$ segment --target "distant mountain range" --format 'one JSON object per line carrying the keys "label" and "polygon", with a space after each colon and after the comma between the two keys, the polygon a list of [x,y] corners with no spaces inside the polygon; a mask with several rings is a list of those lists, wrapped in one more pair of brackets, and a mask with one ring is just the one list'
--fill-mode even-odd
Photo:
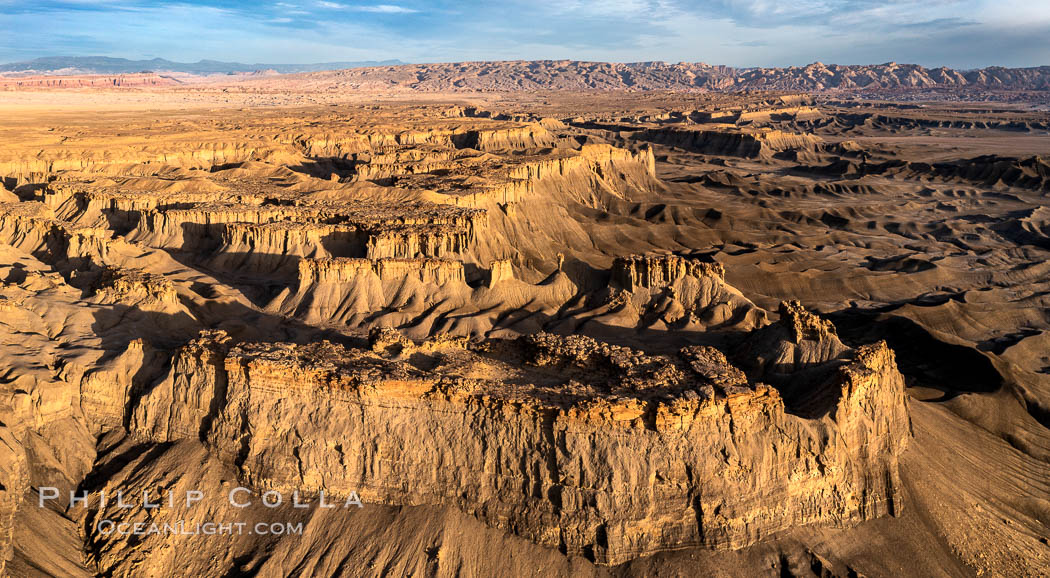
{"label": "distant mountain range", "polygon": [[195,63],[182,63],[159,58],[148,60],[133,60],[100,56],[75,57],[71,56],[55,56],[4,64],[0,64],[0,73],[15,73],[45,75],[66,74],[127,74],[147,71],[152,72],[175,72],[199,75],[226,74],[252,72],[260,70],[273,70],[279,73],[294,73],[376,66],[398,65],[405,64],[400,60],[332,62],[307,64],[270,64],[262,63],[250,64],[209,60],[201,60]]}
{"label": "distant mountain range", "polygon": [[760,90],[821,91],[858,91],[882,89],[931,89],[1050,90],[1050,66],[1034,68],[1011,68],[995,67],[965,71],[946,68],[927,68],[912,64],[887,63],[875,65],[825,65],[820,62],[800,67],[774,68],[738,68],[700,63],[670,63],[658,62],[621,63],[568,61],[504,61],[425,64],[410,64],[393,67],[358,68],[349,70],[314,72],[272,79],[276,83],[290,82],[301,88],[335,87],[339,89],[370,88],[392,89],[405,88],[420,91],[615,90],[692,90],[729,91]]}
{"label": "distant mountain range", "polygon": [[[571,61],[492,61],[420,64],[407,64],[397,60],[377,62],[336,62],[309,64],[248,64],[203,60],[196,63],[180,63],[162,59],[136,61],[109,57],[51,57],[0,66],[0,75],[20,77],[24,75],[129,74],[143,71],[185,73],[200,75],[246,73],[269,69],[283,75],[262,75],[244,82],[287,88],[325,90],[399,90],[439,92],[558,90],[697,90],[720,91],[775,90],[820,92],[924,89],[1012,91],[1050,91],[1050,66],[1027,68],[990,67],[976,70],[929,68],[914,64],[828,65],[819,62],[808,65],[782,68],[739,68],[701,63],[638,62],[626,63]],[[10,82],[23,82],[15,77]]]}

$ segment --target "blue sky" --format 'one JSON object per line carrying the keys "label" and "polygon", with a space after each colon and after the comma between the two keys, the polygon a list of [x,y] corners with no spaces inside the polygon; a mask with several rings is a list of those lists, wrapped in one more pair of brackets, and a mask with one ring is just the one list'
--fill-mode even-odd
{"label": "blue sky", "polygon": [[890,61],[969,68],[992,65],[1021,66],[1050,65],[1050,0],[504,0],[500,1],[340,0],[290,0],[253,2],[101,0],[32,1],[0,0],[0,62],[58,55],[103,55],[138,59],[159,57],[182,61],[211,59],[258,63],[303,63],[332,61],[400,59],[411,62],[524,59],[643,60],[694,61],[741,66],[801,65],[819,60],[828,63],[878,63]]}

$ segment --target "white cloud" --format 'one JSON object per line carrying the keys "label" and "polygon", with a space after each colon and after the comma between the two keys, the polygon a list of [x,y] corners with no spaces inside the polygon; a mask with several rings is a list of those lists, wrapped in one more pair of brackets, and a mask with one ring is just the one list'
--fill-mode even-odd
{"label": "white cloud", "polygon": [[832,7],[824,0],[793,0],[789,1],[777,0],[721,0],[722,5],[733,11],[744,13],[752,17],[797,17],[827,14],[833,11]]}
{"label": "white cloud", "polygon": [[316,4],[323,8],[338,10],[349,10],[372,13],[383,14],[406,14],[419,12],[418,10],[398,5],[388,4],[366,5],[352,5],[324,0],[320,0]]}
{"label": "white cloud", "polygon": [[978,18],[991,24],[1006,26],[1019,26],[1026,27],[1034,25],[1044,25],[1050,22],[1050,4],[1044,0],[996,0],[992,2],[986,1],[976,13]]}
{"label": "white cloud", "polygon": [[353,9],[365,12],[388,14],[401,14],[414,13],[418,12],[417,10],[397,5],[379,4],[380,5],[362,6],[357,6]]}
{"label": "white cloud", "polygon": [[654,7],[649,0],[531,0],[525,3],[537,5],[556,15],[576,14],[590,17],[599,16],[633,16],[640,15],[649,11]]}

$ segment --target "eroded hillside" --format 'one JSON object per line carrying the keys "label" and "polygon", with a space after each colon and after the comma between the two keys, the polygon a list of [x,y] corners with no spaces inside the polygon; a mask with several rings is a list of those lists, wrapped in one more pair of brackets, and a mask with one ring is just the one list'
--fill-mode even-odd
{"label": "eroded hillside", "polygon": [[[1050,382],[1047,378],[1048,125],[1047,115],[1010,107],[915,107],[784,94],[736,96],[576,96],[492,99],[484,105],[396,103],[331,107],[21,116],[0,126],[0,312],[0,438],[0,558],[13,575],[198,575],[487,574],[544,570],[560,575],[722,572],[732,575],[890,575],[904,570],[947,575],[1035,573],[1047,567]],[[204,521],[218,517],[306,524],[302,536],[147,536],[133,540],[100,532],[98,522]],[[233,508],[222,494],[237,486],[339,500],[358,495],[364,509]],[[97,499],[103,492],[184,491],[213,489],[201,509],[123,509]],[[59,487],[64,497],[38,508],[41,486]],[[68,503],[71,489],[92,493],[87,507]]]}

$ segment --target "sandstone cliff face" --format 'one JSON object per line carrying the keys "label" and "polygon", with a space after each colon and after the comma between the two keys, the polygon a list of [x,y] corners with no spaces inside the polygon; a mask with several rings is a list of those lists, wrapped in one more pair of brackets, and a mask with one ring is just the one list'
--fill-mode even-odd
{"label": "sandstone cliff face", "polygon": [[12,555],[12,541],[14,529],[14,520],[17,508],[22,500],[22,493],[29,483],[28,467],[22,446],[6,424],[0,427],[0,574],[4,573],[7,564]]}
{"label": "sandstone cliff face", "polygon": [[361,206],[326,206],[204,204],[185,209],[148,210],[128,236],[130,240],[156,247],[180,251],[213,252],[209,262],[219,269],[261,272],[293,271],[298,260],[303,258],[340,257],[396,258],[441,257],[465,251],[473,241],[476,229],[485,222],[485,211],[421,203],[402,205],[391,203],[372,203]]}
{"label": "sandstone cliff face", "polygon": [[307,286],[319,283],[346,283],[353,285],[362,280],[362,276],[373,275],[380,281],[398,281],[412,276],[423,283],[442,285],[449,283],[464,283],[463,264],[457,261],[430,259],[392,259],[344,259],[310,260],[303,261],[300,266],[300,285]]}
{"label": "sandstone cliff face", "polygon": [[365,256],[371,259],[428,257],[439,258],[466,251],[473,239],[473,228],[468,229],[439,225],[416,225],[412,226],[382,226],[369,231]]}
{"label": "sandstone cliff face", "polygon": [[126,349],[110,361],[87,372],[80,383],[80,406],[91,422],[96,434],[111,430],[124,428],[128,421],[128,406],[138,393],[133,390],[136,384],[135,376],[146,368],[150,368],[158,363],[163,363],[161,356],[147,343],[140,339],[129,343]]}
{"label": "sandstone cliff face", "polygon": [[209,265],[218,270],[271,274],[294,278],[299,262],[304,259],[359,255],[366,252],[367,234],[353,225],[307,223],[296,221],[277,221],[259,224],[238,222],[223,224],[217,249],[208,261]]}
{"label": "sandstone cliff face", "polygon": [[153,210],[143,213],[139,225],[127,236],[130,240],[153,246],[188,251],[213,248],[219,239],[224,225],[230,223],[250,223],[259,224],[280,220],[299,213],[294,207],[259,207],[248,205],[220,204],[209,204],[191,208],[159,211]]}
{"label": "sandstone cliff face", "polygon": [[475,130],[453,137],[453,143],[460,148],[470,148],[488,152],[493,151],[531,149],[553,146],[557,140],[544,124],[537,122],[532,122],[520,127],[481,130]]}
{"label": "sandstone cliff face", "polygon": [[[207,351],[202,360],[173,368],[171,379],[180,380],[194,397],[174,430],[168,409],[188,404],[169,398],[150,399],[136,413],[137,422],[163,440],[207,432],[209,443],[255,487],[319,492],[343,498],[356,490],[365,501],[388,504],[454,504],[488,523],[543,544],[608,565],[680,547],[739,548],[793,526],[811,523],[846,524],[896,512],[901,500],[896,461],[909,436],[903,382],[884,343],[859,349],[829,376],[827,386],[838,391],[833,413],[817,418],[798,418],[773,387],[751,383],[713,348],[691,348],[674,357],[654,357],[584,338],[540,334],[512,342],[493,342],[465,349],[462,342],[439,340],[417,346],[386,334],[375,337],[377,353],[332,345],[244,344],[232,348],[220,363],[222,340],[192,346]],[[524,359],[510,353],[524,350]]]}
{"label": "sandstone cliff face", "polygon": [[300,262],[297,291],[276,297],[270,307],[291,315],[295,315],[309,322],[322,324],[339,323],[354,325],[363,321],[369,313],[404,310],[407,315],[416,315],[439,303],[450,300],[464,306],[469,300],[471,289],[466,283],[462,262],[438,259],[337,259],[307,259]]}
{"label": "sandstone cliff face", "polygon": [[211,425],[210,420],[226,400],[226,374],[222,367],[230,339],[223,331],[207,332],[180,349],[175,355],[168,373],[135,400],[134,411],[128,422],[128,429],[138,435],[155,442],[166,442],[203,436]]}
{"label": "sandstone cliff face", "polygon": [[716,262],[705,262],[672,255],[666,256],[636,256],[620,258],[614,261],[611,273],[612,281],[628,291],[632,291],[637,288],[652,289],[665,287],[687,276],[696,278],[713,277],[724,279],[724,267]]}

